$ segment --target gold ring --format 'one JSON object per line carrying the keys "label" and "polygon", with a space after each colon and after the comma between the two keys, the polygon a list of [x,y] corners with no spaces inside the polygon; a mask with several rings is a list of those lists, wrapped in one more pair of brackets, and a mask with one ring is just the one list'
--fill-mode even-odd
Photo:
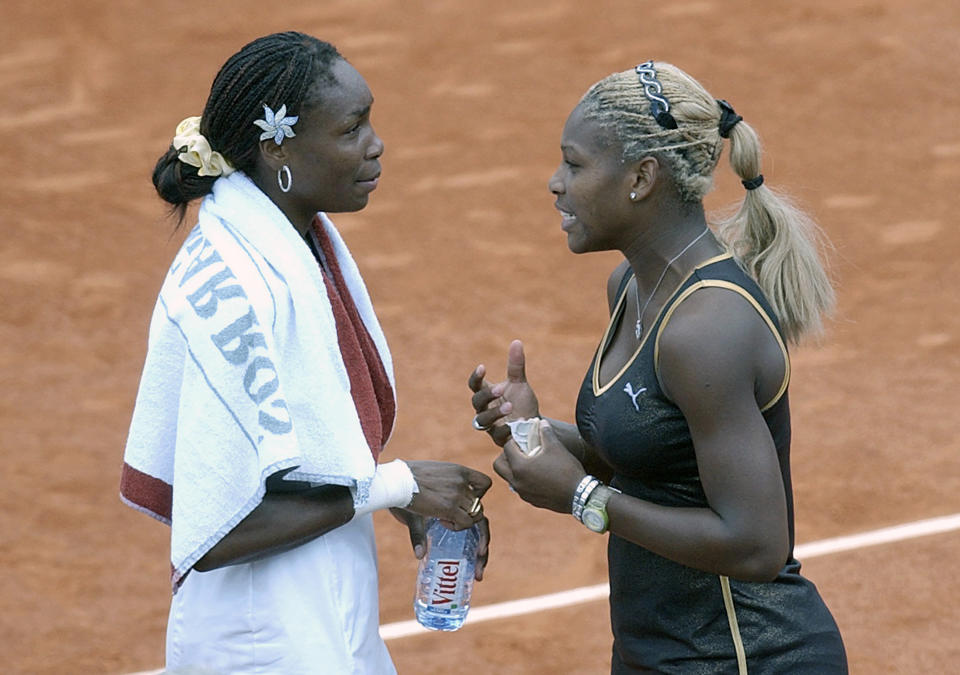
{"label": "gold ring", "polygon": [[482,506],[481,502],[480,497],[475,497],[473,502],[467,514],[472,517],[479,515],[482,510]]}

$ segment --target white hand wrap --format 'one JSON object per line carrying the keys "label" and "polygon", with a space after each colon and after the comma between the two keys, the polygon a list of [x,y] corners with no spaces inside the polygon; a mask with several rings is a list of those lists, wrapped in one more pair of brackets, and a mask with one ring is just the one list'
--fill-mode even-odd
{"label": "white hand wrap", "polygon": [[[366,502],[360,505],[355,505],[355,517],[367,514],[377,510],[396,507],[405,507],[412,501],[413,495],[420,492],[415,479],[406,463],[399,458],[388,463],[379,465],[369,488],[369,496]],[[356,498],[355,490],[351,491]]]}

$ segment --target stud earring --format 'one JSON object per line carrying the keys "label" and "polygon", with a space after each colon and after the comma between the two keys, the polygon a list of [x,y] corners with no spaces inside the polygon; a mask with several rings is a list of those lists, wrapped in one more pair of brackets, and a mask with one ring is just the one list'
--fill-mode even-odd
{"label": "stud earring", "polygon": [[631,201],[635,201],[637,198],[637,194],[635,191],[631,191],[629,195],[629,197]]}
{"label": "stud earring", "polygon": [[[289,192],[292,186],[292,175],[288,166],[285,163],[277,173],[277,179],[278,185],[282,192],[286,193]],[[286,185],[284,185],[284,176],[286,180]]]}

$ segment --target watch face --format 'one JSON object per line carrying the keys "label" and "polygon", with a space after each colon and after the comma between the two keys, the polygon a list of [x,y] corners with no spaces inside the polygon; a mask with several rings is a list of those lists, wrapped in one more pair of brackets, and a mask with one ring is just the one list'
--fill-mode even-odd
{"label": "watch face", "polygon": [[594,509],[585,509],[582,514],[582,523],[589,529],[596,532],[604,532],[607,525],[607,520],[606,515],[603,511]]}

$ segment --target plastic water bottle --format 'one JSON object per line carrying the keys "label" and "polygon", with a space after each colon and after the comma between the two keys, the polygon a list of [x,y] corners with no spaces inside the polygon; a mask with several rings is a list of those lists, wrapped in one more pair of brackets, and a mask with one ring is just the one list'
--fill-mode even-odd
{"label": "plastic water bottle", "polygon": [[414,603],[415,616],[420,624],[431,630],[456,631],[463,624],[469,609],[474,580],[476,550],[479,539],[479,526],[456,532],[448,529],[435,517],[426,522],[427,551],[419,565]]}

